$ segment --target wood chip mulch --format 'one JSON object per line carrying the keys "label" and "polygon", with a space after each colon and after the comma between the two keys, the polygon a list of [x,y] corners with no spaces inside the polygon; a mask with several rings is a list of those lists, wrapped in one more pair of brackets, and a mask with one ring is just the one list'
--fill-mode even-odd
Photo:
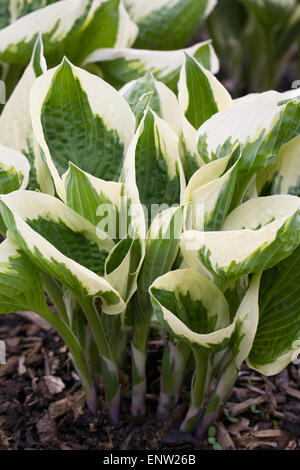
{"label": "wood chip mulch", "polygon": [[[130,418],[130,395],[127,376],[123,377],[124,396],[121,413],[121,421],[118,427],[114,428],[109,424],[104,408],[104,400],[100,382],[99,409],[97,416],[93,416],[85,405],[84,396],[76,373],[68,356],[67,350],[60,338],[44,324],[35,322],[33,317],[28,312],[27,315],[2,315],[0,323],[0,339],[5,340],[7,349],[7,363],[0,366],[0,450],[33,449],[50,449],[73,450],[99,449],[106,450],[119,449],[126,450],[185,449],[214,449],[212,440],[199,443],[191,436],[176,431],[185,413],[185,406],[180,402],[170,417],[159,427],[155,420],[155,412],[159,387],[159,361],[161,360],[162,342],[156,339],[149,342],[148,370],[150,378],[147,398],[148,416],[142,425],[135,425]],[[240,373],[238,380],[222,417],[215,427],[215,441],[219,448],[235,450],[300,450],[300,369],[298,365],[291,364],[286,370],[274,377],[266,378],[245,366]],[[182,402],[186,403],[187,387],[182,388]]]}

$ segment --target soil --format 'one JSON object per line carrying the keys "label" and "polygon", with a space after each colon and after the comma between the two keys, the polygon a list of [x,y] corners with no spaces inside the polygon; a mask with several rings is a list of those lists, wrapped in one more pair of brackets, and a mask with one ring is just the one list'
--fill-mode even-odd
{"label": "soil", "polygon": [[97,449],[104,450],[141,450],[176,449],[188,450],[221,448],[226,449],[271,449],[300,450],[300,367],[293,364],[276,377],[266,378],[245,366],[241,372],[223,416],[212,430],[217,432],[215,438],[199,443],[193,437],[176,431],[185,413],[185,407],[181,402],[187,403],[188,388],[183,385],[181,400],[169,419],[159,426],[155,420],[155,413],[159,389],[159,367],[162,351],[162,341],[156,338],[149,341],[149,353],[148,366],[149,388],[147,399],[147,418],[141,426],[131,422],[128,376],[122,376],[123,394],[120,425],[114,428],[108,422],[101,383],[99,383],[99,412],[94,417],[85,405],[83,392],[63,342],[47,325],[17,314],[1,315],[0,338],[6,342],[7,362],[0,366],[0,450],[34,449],[77,450]]}

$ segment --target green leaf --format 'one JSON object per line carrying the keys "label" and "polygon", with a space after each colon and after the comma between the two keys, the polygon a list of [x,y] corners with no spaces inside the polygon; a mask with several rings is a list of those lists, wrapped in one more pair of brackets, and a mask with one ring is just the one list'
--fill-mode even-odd
{"label": "green leaf", "polygon": [[297,0],[266,0],[262,1],[258,0],[240,0],[254,15],[258,21],[262,23],[267,28],[273,27],[273,28],[279,24],[284,24],[285,22],[292,13],[297,4]]}
{"label": "green leaf", "polygon": [[216,450],[223,450],[223,448],[220,443],[216,442],[214,442],[213,445],[213,449]]}
{"label": "green leaf", "polygon": [[1,197],[1,214],[7,227],[13,234],[21,248],[37,266],[73,290],[79,295],[92,297],[99,296],[103,301],[103,310],[107,313],[120,313],[124,308],[124,304],[119,295],[101,275],[104,274],[104,263],[110,251],[114,246],[114,242],[103,233],[98,230],[87,221],[66,206],[55,197],[36,192],[19,190]]}
{"label": "green leaf", "polygon": [[139,34],[135,44],[136,48],[151,49],[162,49],[166,50],[175,49],[185,46],[195,33],[201,23],[214,7],[217,1],[212,0],[161,0],[149,3],[147,0],[126,0],[125,3],[133,20],[135,21],[139,28]]}
{"label": "green leaf", "polygon": [[232,105],[232,100],[230,95],[220,82],[216,79],[212,73],[207,70],[192,57],[186,53],[184,63],[181,70],[180,79],[178,86],[179,91],[178,98],[185,115],[190,123],[197,129],[214,114],[227,108]]}
{"label": "green leaf", "polygon": [[117,181],[119,177],[124,155],[133,136],[135,128],[135,118],[128,105],[115,89],[98,77],[72,65],[65,59],[62,64],[56,68],[52,69],[36,80],[31,93],[31,109],[33,126],[36,138],[44,153],[47,165],[51,173],[58,195],[65,199],[64,187],[61,177],[68,168],[70,161],[83,170],[105,180]]}
{"label": "green leaf", "polygon": [[107,75],[122,84],[124,84],[143,76],[148,72],[153,73],[154,77],[167,85],[172,91],[177,92],[177,83],[179,79],[180,69],[184,60],[184,52],[187,52],[203,65],[207,69],[213,73],[217,73],[219,66],[218,60],[213,49],[210,41],[206,41],[201,43],[198,43],[189,48],[170,51],[159,51],[135,49],[118,48],[110,49],[100,49],[92,53],[85,59],[84,64],[94,63],[98,63]]}
{"label": "green leaf", "polygon": [[288,365],[300,352],[300,289],[298,277],[298,271],[300,259],[300,248],[298,247],[289,257],[271,269],[264,272],[262,278],[259,300],[260,311],[258,327],[253,346],[248,359],[248,364],[253,368],[261,372],[266,375],[273,375],[278,373]]}

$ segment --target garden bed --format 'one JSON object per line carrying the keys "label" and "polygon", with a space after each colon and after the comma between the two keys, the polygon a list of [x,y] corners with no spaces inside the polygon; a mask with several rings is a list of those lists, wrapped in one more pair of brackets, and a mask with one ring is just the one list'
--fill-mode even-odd
{"label": "garden bed", "polygon": [[[149,353],[148,366],[149,388],[147,399],[147,419],[142,425],[136,425],[128,419],[130,404],[129,387],[127,376],[122,377],[124,398],[122,402],[121,419],[119,426],[114,428],[108,423],[100,382],[99,409],[97,416],[93,416],[84,404],[84,395],[64,344],[53,331],[42,324],[37,324],[18,314],[1,316],[0,339],[7,341],[7,364],[0,366],[0,450],[15,449],[107,450],[118,449],[124,450],[191,449],[213,449],[213,438],[200,444],[191,436],[175,431],[184,416],[185,406],[179,403],[171,417],[159,428],[154,418],[159,389],[159,363],[162,352],[162,342],[156,338],[149,342]],[[281,449],[300,450],[300,371],[298,366],[292,364],[280,374],[274,377],[266,378],[245,367],[241,371],[237,382],[226,408],[227,412],[215,427],[216,433],[215,440],[223,449]],[[188,393],[188,389],[183,387],[182,396]],[[187,403],[187,396],[182,402]]]}

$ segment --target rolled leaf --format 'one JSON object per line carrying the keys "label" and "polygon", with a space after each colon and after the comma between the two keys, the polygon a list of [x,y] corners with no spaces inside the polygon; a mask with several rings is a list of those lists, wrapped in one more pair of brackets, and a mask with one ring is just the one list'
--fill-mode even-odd
{"label": "rolled leaf", "polygon": [[185,192],[184,202],[191,202],[191,220],[187,222],[186,226],[196,230],[203,230],[207,231],[214,230],[221,230],[224,220],[229,210],[235,187],[237,172],[237,162],[234,161],[234,155],[231,154],[227,157],[207,164],[194,173],[190,180]]}
{"label": "rolled leaf", "polygon": [[288,256],[300,244],[300,233],[299,229],[300,219],[299,197],[285,195],[252,199],[241,205],[229,214],[225,220],[222,231],[214,232],[187,231],[183,233],[181,240],[181,249],[188,265],[202,272],[204,266],[206,275],[209,271],[217,283],[225,289],[229,282],[246,274],[258,272],[271,267]]}
{"label": "rolled leaf", "polygon": [[178,151],[178,137],[169,127],[165,122],[161,119],[149,108],[145,113],[144,117],[130,145],[124,161],[124,166],[122,172],[122,181],[126,182],[127,186],[131,185],[137,188],[140,202],[145,207],[146,219],[149,227],[151,222],[158,213],[174,204],[179,204],[183,193],[185,184],[183,172]]}
{"label": "rolled leaf", "polygon": [[75,165],[70,162],[69,169],[64,175],[64,179],[66,195],[66,201],[67,205],[90,222],[96,227],[104,217],[111,217],[111,227],[109,227],[107,232],[110,237],[114,239],[122,238],[122,234],[119,233],[119,213],[121,205],[121,200],[123,189],[123,184],[116,182],[110,182],[103,180],[83,171]]}
{"label": "rolled leaf", "polygon": [[1,214],[7,227],[11,231],[21,248],[37,266],[73,290],[79,295],[88,296],[92,298],[96,296],[102,299],[104,313],[120,313],[125,307],[119,295],[107,281],[103,278],[105,261],[110,251],[114,246],[114,242],[103,232],[100,239],[100,232],[87,221],[66,206],[55,197],[36,192],[20,190],[1,197]]}
{"label": "rolled leaf", "polygon": [[15,190],[20,189],[26,189],[29,180],[30,166],[28,161],[25,156],[18,152],[10,148],[0,145],[0,194],[7,194]]}
{"label": "rolled leaf", "polygon": [[231,323],[229,309],[227,302],[223,295],[216,285],[204,276],[191,269],[183,269],[181,270],[172,271],[167,274],[156,279],[150,288],[151,301],[154,311],[163,327],[178,339],[187,343],[193,346],[197,346],[209,352],[216,352],[223,349],[228,342],[235,328],[235,323]]}
{"label": "rolled leaf", "polygon": [[65,174],[63,178],[65,186],[67,205],[88,220],[101,231],[105,231],[113,240],[119,241],[129,234],[133,238],[145,239],[145,224],[143,208],[140,205],[137,191],[120,182],[115,182],[102,180],[83,171],[70,162],[69,169]]}
{"label": "rolled leaf", "polygon": [[83,170],[105,180],[116,181],[119,176],[124,155],[134,134],[135,126],[135,118],[126,102],[115,89],[98,77],[74,66],[65,59],[60,66],[52,69],[36,80],[30,95],[30,104],[33,128],[37,140],[44,154],[47,165],[50,170],[58,195],[65,200],[64,186],[61,177],[67,169],[70,161],[77,165]]}
{"label": "rolled leaf", "polygon": [[173,91],[177,92],[177,83],[179,79],[180,69],[184,60],[184,52],[187,52],[203,65],[207,69],[214,73],[218,71],[219,65],[218,60],[211,45],[211,41],[207,41],[198,43],[189,48],[185,49],[169,51],[159,51],[135,49],[118,48],[112,49],[100,49],[91,54],[85,59],[84,64],[97,62],[108,76],[120,83],[124,84],[143,76],[148,72],[152,72],[155,78],[163,82]]}

